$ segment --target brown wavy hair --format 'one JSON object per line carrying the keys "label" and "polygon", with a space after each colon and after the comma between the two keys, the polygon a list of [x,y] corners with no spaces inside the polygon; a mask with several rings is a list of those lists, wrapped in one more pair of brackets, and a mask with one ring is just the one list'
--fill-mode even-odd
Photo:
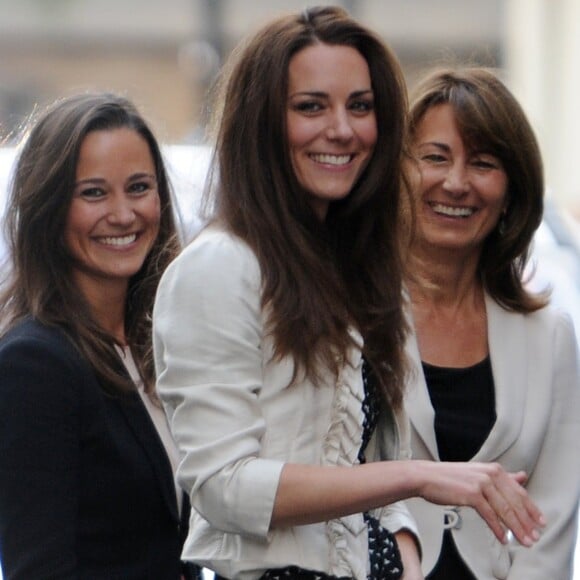
{"label": "brown wavy hair", "polygon": [[524,270],[528,261],[533,236],[542,221],[544,186],[543,165],[539,146],[533,130],[521,106],[514,96],[492,71],[480,67],[433,70],[413,91],[410,113],[410,128],[411,140],[424,115],[431,107],[441,104],[451,104],[462,139],[468,147],[489,152],[500,160],[507,174],[508,183],[506,212],[485,241],[478,267],[479,275],[483,285],[495,301],[506,309],[524,313],[535,311],[547,304],[546,293],[534,294],[525,288]]}
{"label": "brown wavy hair", "polygon": [[57,101],[30,123],[30,129],[23,138],[11,182],[6,215],[6,228],[11,260],[10,272],[0,295],[3,333],[30,315],[42,323],[63,329],[92,367],[104,389],[112,393],[119,393],[133,388],[115,348],[116,340],[95,321],[87,302],[76,286],[71,275],[73,262],[64,240],[64,229],[74,190],[79,152],[84,139],[91,132],[127,128],[141,135],[148,144],[155,165],[161,209],[159,234],[141,269],[130,279],[125,312],[126,337],[147,392],[152,392],[154,381],[151,332],[151,315],[154,296],[162,272],[177,252],[179,246],[171,200],[172,196],[160,148],[150,128],[132,103],[123,97],[107,93],[88,93],[73,96]]}
{"label": "brown wavy hair", "polygon": [[[405,142],[407,101],[404,81],[397,59],[379,37],[349,17],[345,11],[336,7],[317,7],[271,21],[233,53],[220,80],[215,114],[216,156],[211,200],[215,219],[246,242],[256,254],[262,273],[262,306],[267,308],[277,357],[292,355],[297,363],[294,380],[300,370],[317,382],[321,367],[337,373],[351,343],[348,327],[353,325],[364,335],[364,355],[371,365],[388,402],[395,408],[401,405],[405,371],[403,347],[407,330],[403,314],[399,211],[399,196],[403,186],[402,153]],[[378,137],[372,157],[350,194],[344,199],[331,204],[324,224],[317,219],[295,174],[290,158],[286,120],[289,64],[293,56],[305,48],[318,43],[353,47],[363,56],[369,68],[374,98]]]}

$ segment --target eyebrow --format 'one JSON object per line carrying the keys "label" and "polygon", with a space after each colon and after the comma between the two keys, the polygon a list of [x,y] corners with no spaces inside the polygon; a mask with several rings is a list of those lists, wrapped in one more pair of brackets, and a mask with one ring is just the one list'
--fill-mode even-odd
{"label": "eyebrow", "polygon": [[[291,98],[299,96],[307,96],[321,98],[328,98],[328,93],[321,91],[300,91],[294,93],[290,95],[290,99]],[[353,92],[349,95],[349,99],[361,97],[361,96],[374,93],[370,87],[369,89],[365,89],[359,90]]]}
{"label": "eyebrow", "polygon": [[425,141],[427,142],[418,143],[419,148],[420,147],[429,146],[433,146],[448,152],[451,150],[450,146],[444,143],[442,143],[435,141]]}
{"label": "eyebrow", "polygon": [[[107,182],[106,178],[95,177],[93,178],[88,178],[76,181],[75,183],[75,187],[85,184],[103,184]],[[130,176],[126,181],[132,181],[144,178],[157,179],[156,175],[154,174],[143,172],[139,172],[141,173],[136,173]]]}

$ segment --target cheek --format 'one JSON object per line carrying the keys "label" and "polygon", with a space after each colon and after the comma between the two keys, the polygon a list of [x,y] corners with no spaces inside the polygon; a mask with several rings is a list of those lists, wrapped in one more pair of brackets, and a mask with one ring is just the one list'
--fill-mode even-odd
{"label": "cheek", "polygon": [[[143,212],[147,219],[151,225],[155,226],[157,235],[161,219],[161,201],[158,193],[156,196],[152,197],[145,208]],[[168,210],[171,208],[167,208]]]}
{"label": "cheek", "polygon": [[429,191],[434,186],[445,179],[445,173],[438,171],[427,165],[423,165],[416,169],[415,178],[413,179],[413,183],[416,193],[415,197],[418,199]]}
{"label": "cheek", "polygon": [[374,149],[378,138],[378,133],[376,124],[373,120],[373,122],[368,124],[364,129],[361,134],[361,138],[365,145],[370,149]]}
{"label": "cheek", "polygon": [[506,176],[499,176],[493,182],[489,184],[490,198],[494,201],[494,205],[496,205],[499,212],[503,211],[504,207],[506,206],[508,182]]}
{"label": "cheek", "polygon": [[373,149],[377,143],[378,137],[378,131],[376,117],[375,115],[371,115],[361,118],[353,120],[353,128],[360,143],[367,149]]}
{"label": "cheek", "polygon": [[79,237],[83,235],[88,235],[91,227],[97,219],[91,210],[73,201],[66,218],[63,237],[66,245],[70,250],[71,242],[73,242]]}

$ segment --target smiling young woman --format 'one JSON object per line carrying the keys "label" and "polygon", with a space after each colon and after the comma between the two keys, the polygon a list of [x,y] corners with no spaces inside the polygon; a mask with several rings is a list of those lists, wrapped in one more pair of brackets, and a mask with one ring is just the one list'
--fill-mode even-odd
{"label": "smiling young woman", "polygon": [[519,484],[525,476],[487,465],[448,465],[407,461],[406,419],[401,411],[405,380],[404,345],[406,334],[403,309],[400,204],[406,108],[404,83],[398,63],[383,42],[337,7],[311,8],[270,22],[239,49],[225,69],[217,114],[216,169],[210,193],[209,224],[169,267],[161,281],[154,309],[154,347],[159,391],[183,457],[178,476],[196,508],[183,555],[229,579],[327,578],[381,579],[421,577],[414,522],[400,500],[416,495],[444,504],[455,501],[475,506],[501,539],[505,525],[529,545],[542,518]]}
{"label": "smiling young woman", "polygon": [[[368,65],[362,55],[355,49],[349,46],[332,46],[320,43],[304,48],[290,61],[288,75],[288,111],[287,115],[288,141],[293,169],[300,184],[304,189],[317,216],[324,222],[330,203],[347,197],[363,172],[372,156],[377,138],[377,129],[373,93]],[[348,69],[348,76],[342,73]]]}
{"label": "smiling young woman", "polygon": [[[93,131],[85,137],[80,147],[74,188],[63,234],[65,243],[72,260],[72,275],[75,282],[93,306],[111,314],[113,305],[118,304],[122,311],[117,317],[118,322],[123,321],[124,304],[131,277],[139,271],[157,239],[160,225],[161,211],[155,164],[148,143],[139,133],[127,128]],[[124,322],[115,329],[109,329],[121,343],[125,345]]]}
{"label": "smiling young woman", "polygon": [[199,568],[180,562],[181,545],[188,525],[189,501],[175,484],[174,473],[179,457],[154,388],[150,314],[161,273],[178,251],[170,189],[157,140],[132,103],[116,95],[91,93],[72,96],[52,104],[32,123],[17,157],[6,213],[10,247],[10,270],[0,297],[1,326],[0,351],[0,557],[6,578],[17,580],[36,578],[107,578],[177,580],[201,577]]}

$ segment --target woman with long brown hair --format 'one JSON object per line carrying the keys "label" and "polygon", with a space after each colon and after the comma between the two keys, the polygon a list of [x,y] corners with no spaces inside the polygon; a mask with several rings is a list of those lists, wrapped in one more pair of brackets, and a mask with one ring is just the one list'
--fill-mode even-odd
{"label": "woman with long brown hair", "polygon": [[188,500],[176,486],[173,474],[179,458],[155,389],[151,339],[151,314],[155,291],[164,268],[177,253],[178,245],[169,185],[159,146],[145,120],[126,98],[105,93],[87,93],[59,100],[39,115],[24,138],[16,163],[7,206],[7,220],[11,265],[1,296],[2,334],[0,341],[0,558],[6,579],[55,578],[107,578],[171,580],[198,577],[199,569],[180,563],[181,544],[188,525]]}
{"label": "woman with long brown hair", "polygon": [[[417,494],[445,504],[455,498],[476,506],[500,537],[505,523],[524,541],[541,518],[518,484],[522,475],[512,476],[493,466],[447,466],[407,461],[404,417],[400,414],[405,378],[401,255],[399,251],[399,192],[403,184],[401,162],[405,133],[406,96],[398,62],[381,40],[338,8],[324,6],[271,21],[236,52],[224,75],[221,107],[217,107],[216,175],[210,191],[214,205],[209,224],[167,271],[161,282],[154,310],[154,342],[159,391],[183,458],[177,475],[195,507],[184,555],[230,579],[323,578],[420,578],[414,521],[399,500]],[[509,518],[500,522],[499,513],[509,505]]]}

